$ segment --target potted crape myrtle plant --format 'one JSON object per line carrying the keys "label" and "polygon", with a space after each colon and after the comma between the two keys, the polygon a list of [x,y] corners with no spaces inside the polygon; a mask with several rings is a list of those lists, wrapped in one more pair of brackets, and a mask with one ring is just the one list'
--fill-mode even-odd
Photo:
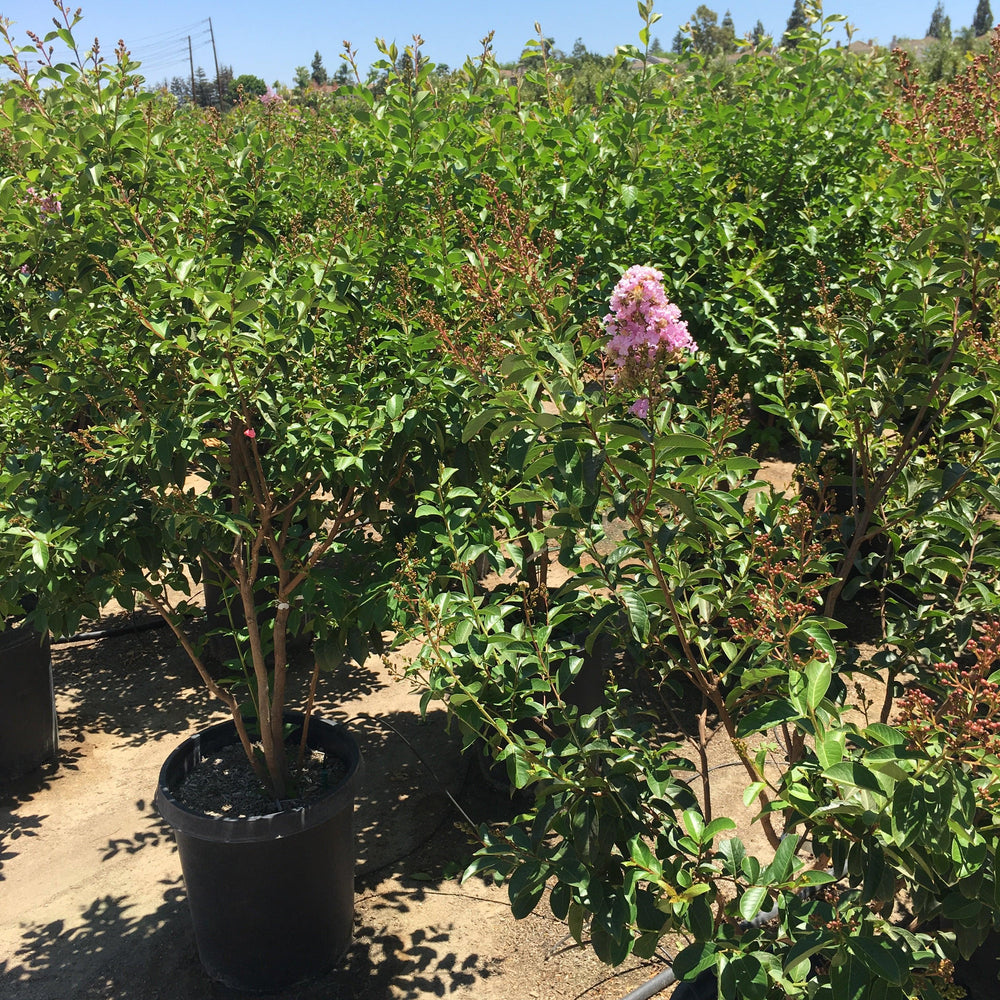
{"label": "potted crape myrtle plant", "polygon": [[[670,946],[669,966],[643,996],[679,981],[709,983],[705,995],[733,998],[933,998],[997,995],[995,964],[979,993],[962,967],[991,949],[998,921],[997,570],[997,200],[985,195],[996,187],[999,35],[954,83],[930,93],[905,64],[887,149],[899,163],[884,185],[913,194],[913,213],[895,207],[901,239],[856,268],[816,270],[818,310],[789,310],[783,322],[804,328],[808,350],[766,392],[767,405],[808,456],[853,453],[858,470],[848,511],[825,508],[820,498],[768,490],[746,448],[746,409],[759,359],[736,355],[750,369],[747,386],[710,385],[699,400],[691,364],[664,370],[640,341],[624,378],[600,379],[612,332],[587,330],[585,293],[567,297],[555,317],[536,307],[495,332],[508,346],[494,400],[469,428],[489,427],[498,451],[519,440],[517,500],[544,508],[539,531],[555,547],[577,593],[588,589],[626,626],[617,631],[639,668],[610,689],[601,717],[573,718],[555,698],[563,685],[537,627],[508,636],[502,609],[472,588],[468,572],[481,540],[456,536],[452,566],[467,585],[432,594],[423,606],[425,698],[443,700],[465,734],[486,739],[516,785],[536,793],[524,815],[505,827],[481,829],[482,848],[467,874],[489,873],[507,883],[515,916],[546,902],[576,938],[612,964]],[[689,318],[726,297],[704,279],[661,267]],[[426,494],[426,516],[450,526],[472,500],[445,478]],[[720,774],[743,773],[753,822],[722,808],[713,791]],[[845,602],[860,592],[877,608],[864,650],[848,625]],[[621,544],[605,553],[595,546],[603,512],[624,523]],[[709,332],[700,327],[701,362],[714,362]],[[706,750],[717,737],[726,753],[714,763]]]}
{"label": "potted crape myrtle plant", "polygon": [[[438,358],[358,304],[376,302],[384,290],[358,193],[332,190],[341,174],[335,163],[297,157],[312,122],[279,101],[247,102],[224,119],[177,110],[172,99],[142,91],[136,65],[120,47],[112,64],[74,47],[74,16],[65,11],[55,31],[26,48],[13,45],[0,125],[13,145],[0,199],[7,222],[0,252],[11,279],[3,316],[18,348],[3,353],[1,556],[11,576],[31,565],[44,582],[31,621],[62,633],[111,598],[130,608],[140,600],[163,615],[210,692],[229,709],[231,718],[188,739],[164,764],[156,790],[157,807],[176,832],[202,962],[211,976],[235,988],[275,990],[330,967],[349,946],[353,911],[353,797],[360,770],[359,750],[343,727],[313,716],[319,659],[290,707],[289,639],[306,620],[316,640],[350,651],[394,620],[388,605],[396,522],[423,469],[436,468],[437,419],[457,397]],[[240,750],[253,795],[243,809],[228,800],[207,808],[186,798],[190,779],[233,745]],[[222,666],[209,658],[192,590],[207,559],[239,653]],[[73,65],[53,61],[50,41],[69,46]],[[74,602],[60,581],[82,581]]]}
{"label": "potted crape myrtle plant", "polygon": [[[512,331],[506,386],[496,393],[496,442],[527,432],[520,496],[532,494],[546,510],[546,531],[572,575],[568,588],[599,601],[592,631],[617,618],[617,638],[630,649],[638,670],[611,683],[604,708],[582,718],[551,696],[565,681],[538,652],[540,629],[504,635],[503,610],[465,586],[423,602],[424,654],[413,670],[467,733],[486,739],[516,785],[536,791],[524,814],[505,828],[480,828],[482,845],[466,876],[488,872],[507,881],[514,915],[525,916],[544,898],[576,938],[609,964],[653,952],[668,933],[684,939],[656,986],[690,980],[731,998],[949,996],[997,920],[996,723],[998,631],[995,619],[996,535],[975,535],[963,547],[962,586],[941,597],[924,588],[935,616],[968,620],[973,636],[948,649],[929,631],[916,649],[899,630],[891,636],[901,660],[891,676],[914,675],[907,695],[891,687],[879,712],[860,684],[866,674],[837,620],[822,611],[841,580],[844,539],[829,539],[823,512],[754,480],[758,463],[739,452],[740,395],[711,382],[701,406],[684,403],[676,386],[686,370],[664,334],[657,271],[631,268],[615,290],[603,337],[539,322],[529,338]],[[721,814],[712,772],[730,766],[743,770],[761,845],[755,852],[733,814]],[[603,383],[594,359],[618,353],[616,313],[631,308],[637,334]],[[465,497],[442,482],[427,494],[427,515],[449,522]],[[623,522],[620,545],[609,551],[593,544],[601,510]],[[954,492],[921,497],[913,517],[944,517],[932,505],[951,505],[963,483],[946,467]],[[995,467],[977,459],[963,498],[994,490]],[[954,383],[981,369],[972,350],[955,358]],[[732,759],[713,765],[707,750],[716,733],[732,747]],[[927,333],[949,343],[952,326],[930,311]],[[458,536],[452,565],[464,579],[470,564]],[[903,490],[897,502],[918,502]],[[887,583],[901,589],[904,573]]]}

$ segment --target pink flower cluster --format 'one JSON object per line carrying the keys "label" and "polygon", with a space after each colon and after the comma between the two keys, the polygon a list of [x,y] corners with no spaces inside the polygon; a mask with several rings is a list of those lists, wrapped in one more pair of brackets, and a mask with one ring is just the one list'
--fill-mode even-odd
{"label": "pink flower cluster", "polygon": [[629,356],[645,351],[651,359],[661,347],[671,354],[696,350],[697,346],[688,332],[687,324],[681,320],[679,308],[667,300],[662,283],[663,273],[652,267],[637,265],[627,270],[613,290],[610,303],[611,311],[604,319],[604,325],[610,337],[606,349],[618,365],[623,365]]}
{"label": "pink flower cluster", "polygon": [[54,218],[60,216],[62,209],[61,202],[56,199],[53,195],[36,192],[35,187],[27,187],[27,203],[34,205],[37,209],[43,221],[51,221],[48,217]]}
{"label": "pink flower cluster", "polygon": [[266,106],[283,101],[281,95],[268,86],[265,93],[260,96],[260,102]]}

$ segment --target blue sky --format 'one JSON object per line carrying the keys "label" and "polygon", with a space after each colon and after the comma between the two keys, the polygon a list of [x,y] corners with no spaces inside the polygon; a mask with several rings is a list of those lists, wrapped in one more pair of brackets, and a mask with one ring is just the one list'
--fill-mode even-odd
{"label": "blue sky", "polygon": [[[373,40],[380,36],[403,47],[415,32],[423,35],[426,56],[455,68],[480,49],[479,39],[495,29],[494,48],[499,61],[516,60],[536,20],[559,47],[569,51],[578,36],[589,50],[609,55],[617,44],[636,43],[640,24],[635,0],[501,0],[489,4],[474,0],[385,0],[366,2],[282,0],[172,0],[163,4],[146,0],[72,0],[72,7],[82,4],[84,17],[77,29],[77,38],[88,45],[96,35],[109,55],[118,39],[123,37],[151,81],[188,73],[187,36],[191,35],[195,63],[212,75],[214,67],[207,17],[211,19],[220,64],[231,65],[236,75],[254,73],[267,81],[293,82],[295,66],[309,65],[317,49],[330,73],[336,69],[344,38],[359,50],[359,62],[363,70],[378,57]],[[827,13],[843,13],[857,29],[856,38],[889,45],[894,37],[923,37],[937,0],[843,0],[824,6]],[[732,0],[729,4],[708,1],[707,5],[721,16],[730,9],[738,36],[751,30],[759,18],[768,32],[781,36],[794,0]],[[49,0],[0,0],[0,16],[13,20],[15,37],[24,40],[24,30],[46,31],[56,10]],[[663,16],[653,31],[668,48],[678,27],[689,19],[701,0],[657,0],[654,9]],[[977,0],[943,0],[954,29],[972,23]]]}

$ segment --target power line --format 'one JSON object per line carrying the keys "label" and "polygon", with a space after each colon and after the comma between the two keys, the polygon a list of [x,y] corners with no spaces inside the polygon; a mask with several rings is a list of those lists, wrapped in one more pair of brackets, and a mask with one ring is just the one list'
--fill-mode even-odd
{"label": "power line", "polygon": [[[222,79],[211,18],[205,18],[185,28],[177,28],[134,40],[131,53],[148,83],[155,77],[167,77],[173,72],[175,76],[182,63],[187,63],[186,70],[190,72],[192,96],[196,87],[194,64],[194,50],[211,47],[215,74],[215,88],[220,109],[224,109],[225,98],[222,92]],[[199,71],[203,72],[199,64]]]}
{"label": "power line", "polygon": [[[195,28],[201,25],[206,25],[209,19],[203,19],[185,26],[171,29],[133,40],[136,43],[152,42],[167,35],[185,37],[189,34],[193,34]],[[202,30],[207,32],[207,28]]]}
{"label": "power line", "polygon": [[[193,53],[210,49],[211,27],[205,27],[201,31],[186,35],[175,36],[141,51],[132,53],[134,59],[140,63],[140,69],[147,78],[154,75],[167,74],[172,70],[179,69],[183,64],[185,77],[188,69],[187,63],[193,59]],[[207,20],[196,23],[208,24]]]}
{"label": "power line", "polygon": [[[153,62],[180,54],[182,56],[186,54],[189,36],[182,36],[174,40],[170,44],[147,50],[132,51],[132,57],[141,62]],[[202,47],[205,43],[198,39],[192,38],[196,47]]]}
{"label": "power line", "polygon": [[[172,55],[174,52],[186,49],[187,41],[186,37],[175,40],[168,46],[163,46],[153,50],[141,50],[141,58],[145,61],[151,61],[166,55]],[[133,56],[138,58],[140,53],[132,52]]]}
{"label": "power line", "polygon": [[141,49],[144,52],[154,53],[157,51],[170,48],[180,44],[186,45],[186,41],[188,37],[207,37],[211,33],[207,27],[199,33],[193,32],[175,36],[150,45],[142,46]]}

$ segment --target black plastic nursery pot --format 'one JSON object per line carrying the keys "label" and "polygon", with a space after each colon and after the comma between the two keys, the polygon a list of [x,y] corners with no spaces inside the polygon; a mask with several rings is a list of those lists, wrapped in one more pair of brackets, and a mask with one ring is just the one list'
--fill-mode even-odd
{"label": "black plastic nursery pot", "polygon": [[992,929],[984,941],[969,959],[960,959],[955,963],[954,983],[966,989],[968,1000],[995,1000],[1000,994],[1000,932]]}
{"label": "black plastic nursery pot", "polygon": [[578,635],[573,637],[579,644],[583,662],[577,675],[566,689],[563,696],[568,704],[576,706],[581,714],[589,714],[601,707],[605,701],[605,684],[614,662],[614,651],[611,638],[607,633],[601,633],[596,639],[592,651],[588,653],[585,648],[586,636]]}
{"label": "black plastic nursery pot", "polygon": [[19,625],[0,632],[0,688],[5,692],[0,704],[0,783],[8,782],[27,774],[55,757],[58,748],[57,723],[52,680],[50,642],[48,637],[27,626]]}
{"label": "black plastic nursery pot", "polygon": [[[231,988],[251,992],[274,992],[325,973],[345,955],[352,938],[354,906],[354,799],[362,764],[358,746],[343,726],[312,716],[309,728],[309,745],[343,761],[347,772],[341,784],[300,807],[263,816],[243,819],[209,817],[182,806],[173,793],[183,779],[199,762],[238,740],[232,720],[215,725],[186,740],[165,759],[154,798],[161,816],[174,830],[200,958],[207,975]],[[287,712],[285,722],[301,726],[303,716]]]}

